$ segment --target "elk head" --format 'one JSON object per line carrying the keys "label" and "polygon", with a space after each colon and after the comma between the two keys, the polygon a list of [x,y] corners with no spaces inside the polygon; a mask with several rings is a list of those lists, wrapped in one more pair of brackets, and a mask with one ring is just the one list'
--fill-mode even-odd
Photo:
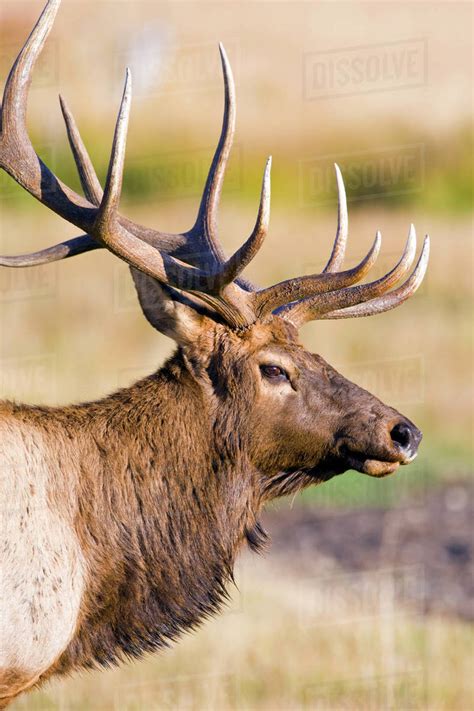
{"label": "elk head", "polygon": [[213,401],[217,428],[230,441],[244,442],[249,463],[262,474],[267,493],[275,495],[352,468],[376,476],[387,474],[415,458],[422,433],[406,418],[342,376],[318,356],[308,353],[298,340],[298,328],[308,320],[354,318],[380,313],[398,306],[416,291],[426,271],[430,244],[427,236],[414,270],[400,286],[396,286],[407,275],[415,257],[416,237],[412,226],[401,259],[383,278],[359,285],[377,258],[382,241],[379,232],[367,256],[355,267],[342,269],[348,230],[346,198],[341,172],[335,166],[339,200],[337,232],[332,253],[322,273],[293,278],[265,288],[258,288],[240,276],[261,245],[268,229],[270,193],[270,158],[265,169],[257,220],[251,236],[230,258],[226,258],[217,237],[217,209],[234,131],[235,95],[232,73],[224,49],[220,48],[225,87],[225,106],[222,133],[209,173],[195,224],[189,231],[172,235],[146,228],[118,214],[131,98],[131,77],[127,71],[105,187],[103,191],[71,114],[63,98],[60,102],[85,197],[76,194],[51,173],[35,153],[25,126],[27,96],[33,67],[49,33],[60,1],[49,0],[36,26],[17,59],[6,84],[1,119],[0,166],[37,199],[83,231],[83,235],[31,255],[0,257],[0,265],[23,268],[63,259],[98,248],[106,248],[130,265],[143,312],[153,326],[176,340],[189,371]]}

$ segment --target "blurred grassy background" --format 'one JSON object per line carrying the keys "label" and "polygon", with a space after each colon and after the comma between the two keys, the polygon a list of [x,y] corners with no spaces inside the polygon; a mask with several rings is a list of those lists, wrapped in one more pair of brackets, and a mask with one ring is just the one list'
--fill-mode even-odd
{"label": "blurred grassy background", "polygon": [[[265,156],[274,155],[271,233],[248,275],[262,285],[324,267],[337,224],[332,163],[337,160],[346,176],[350,214],[350,240],[347,263],[355,263],[367,250],[378,227],[385,238],[376,277],[389,268],[402,250],[410,221],[432,236],[432,257],[426,282],[416,297],[396,311],[368,319],[308,324],[303,331],[303,342],[350,377],[405,413],[425,431],[419,459],[390,480],[376,481],[351,472],[297,499],[311,506],[393,505],[402,498],[421,497],[435,485],[472,477],[472,6],[464,3],[320,3],[91,2],[65,0],[32,87],[28,124],[39,153],[60,177],[79,190],[56,98],[60,90],[72,108],[101,178],[105,173],[125,65],[132,66],[135,90],[123,199],[123,213],[161,230],[183,230],[191,225],[222,120],[222,85],[216,41],[223,40],[235,71],[238,99],[237,136],[222,203],[220,227],[226,250],[232,251],[252,229]],[[384,707],[365,694],[359,704],[350,703],[358,692],[351,681],[367,671],[379,678],[388,663],[371,637],[378,632],[378,617],[369,617],[365,631],[338,627],[303,635],[291,608],[294,586],[270,555],[269,563],[252,564],[245,575],[249,602],[240,616],[227,615],[158,660],[61,686],[20,703],[17,708],[368,708],[405,708],[395,679]],[[0,396],[53,404],[95,398],[158,368],[174,345],[148,327],[138,308],[126,266],[105,253],[95,253],[32,271],[0,271]],[[461,678],[472,650],[468,624],[433,620],[426,627],[409,618],[395,633],[408,640],[408,660],[417,658],[420,645],[427,650],[422,666],[430,681],[410,708],[469,709],[469,691],[452,679],[456,668]],[[2,253],[25,252],[77,234],[26,195],[4,173],[0,177],[0,246]],[[39,11],[42,2],[3,1],[0,7],[0,67],[3,77]],[[333,679],[325,707],[306,688]],[[361,60],[367,75],[341,74],[341,61]],[[187,678],[158,697],[154,674],[165,679]],[[124,689],[141,688],[133,700],[123,700]],[[233,689],[235,669],[241,689]]]}

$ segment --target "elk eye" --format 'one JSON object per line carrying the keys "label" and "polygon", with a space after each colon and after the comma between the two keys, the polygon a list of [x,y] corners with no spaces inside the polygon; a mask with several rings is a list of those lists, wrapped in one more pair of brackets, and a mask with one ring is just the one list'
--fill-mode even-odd
{"label": "elk eye", "polygon": [[260,368],[263,375],[267,378],[273,380],[280,379],[284,379],[289,380],[288,375],[284,369],[279,366],[275,365],[261,365]]}

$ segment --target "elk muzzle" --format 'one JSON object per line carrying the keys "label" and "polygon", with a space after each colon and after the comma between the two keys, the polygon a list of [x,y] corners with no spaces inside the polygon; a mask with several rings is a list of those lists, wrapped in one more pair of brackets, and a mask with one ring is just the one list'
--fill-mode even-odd
{"label": "elk muzzle", "polygon": [[414,424],[404,417],[400,417],[394,424],[393,419],[387,422],[382,420],[376,424],[376,437],[370,427],[367,428],[371,440],[365,447],[361,440],[360,446],[354,446],[352,434],[343,434],[338,444],[339,456],[353,469],[372,476],[381,477],[395,472],[399,466],[408,464],[414,460],[417,455],[418,448],[422,438],[422,433]]}

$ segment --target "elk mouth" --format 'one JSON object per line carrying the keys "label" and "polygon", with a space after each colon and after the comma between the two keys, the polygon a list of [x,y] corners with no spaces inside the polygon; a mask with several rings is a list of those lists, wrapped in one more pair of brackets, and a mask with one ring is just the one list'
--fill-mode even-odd
{"label": "elk mouth", "polygon": [[368,457],[364,454],[351,452],[347,452],[344,457],[346,462],[350,468],[362,473],[375,477],[383,477],[393,473],[399,468],[400,464],[406,463],[402,461],[394,461],[372,458]]}
{"label": "elk mouth", "polygon": [[366,452],[359,452],[351,449],[346,445],[342,445],[335,459],[338,462],[340,471],[354,470],[374,477],[384,477],[393,473],[398,469],[400,465],[407,464],[414,458],[404,457],[401,452],[397,452],[387,453],[387,457],[383,458],[378,455]]}
{"label": "elk mouth", "polygon": [[370,451],[362,451],[352,448],[353,441],[351,437],[338,437],[333,449],[329,452],[314,466],[303,471],[314,480],[321,481],[326,481],[349,470],[354,470],[379,479],[394,473],[400,466],[409,464],[416,458],[419,444],[422,438],[422,433],[411,423],[405,419],[398,423],[390,430],[391,446],[386,443],[381,443]]}
{"label": "elk mouth", "polygon": [[355,452],[345,448],[341,452],[336,455],[330,455],[326,457],[321,461],[312,469],[307,472],[314,478],[321,480],[327,480],[333,477],[344,473],[350,470],[354,470],[375,477],[381,478],[395,472],[401,464],[409,463],[408,461],[383,459],[372,457],[364,453]]}

